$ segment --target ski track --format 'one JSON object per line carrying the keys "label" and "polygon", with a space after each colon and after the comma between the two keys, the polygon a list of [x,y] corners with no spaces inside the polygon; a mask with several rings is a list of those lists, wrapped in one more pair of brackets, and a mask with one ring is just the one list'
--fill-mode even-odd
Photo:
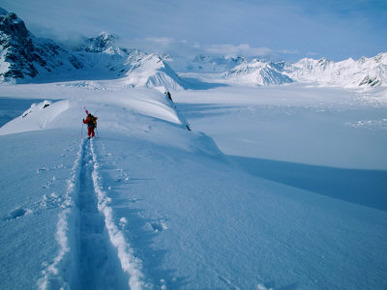
{"label": "ski track", "polygon": [[110,199],[103,189],[102,182],[99,172],[100,165],[98,161],[96,151],[92,140],[83,139],[81,144],[69,178],[67,182],[67,189],[61,206],[63,210],[58,216],[56,238],[59,248],[57,256],[42,272],[42,277],[38,282],[39,289],[134,289],[153,288],[150,284],[144,282],[144,275],[142,271],[142,261],[134,255],[133,250],[114,221],[113,210],[109,205]]}

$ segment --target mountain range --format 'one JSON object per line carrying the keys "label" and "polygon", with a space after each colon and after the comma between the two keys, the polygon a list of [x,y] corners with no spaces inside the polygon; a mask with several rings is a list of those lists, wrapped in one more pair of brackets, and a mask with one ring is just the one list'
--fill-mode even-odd
{"label": "mountain range", "polygon": [[166,86],[175,89],[181,87],[181,81],[177,75],[160,56],[138,50],[121,48],[116,45],[116,36],[106,33],[102,33],[96,37],[84,39],[83,43],[74,48],[70,49],[51,40],[34,37],[28,30],[23,21],[16,14],[0,9],[0,81],[21,83],[32,82],[45,82],[74,80],[126,78],[125,85],[132,86],[142,85],[153,86],[171,84]]}
{"label": "mountain range", "polygon": [[180,72],[203,73],[209,73],[218,74],[221,83],[234,82],[262,86],[282,85],[295,82],[308,83],[317,83],[324,86],[355,87],[387,86],[387,53],[381,53],[371,58],[362,58],[358,60],[349,59],[344,61],[336,62],[325,58],[318,60],[306,58],[294,63],[266,61],[255,58],[214,56],[199,55],[189,59],[181,59],[177,57],[156,54],[133,49],[122,48],[116,45],[116,36],[105,32],[95,37],[89,38],[84,38],[83,42],[75,48],[68,48],[49,39],[37,38],[28,30],[23,21],[14,13],[9,13],[0,7],[0,82],[24,83],[33,82],[45,82],[79,80],[123,79],[126,86],[146,86],[150,87],[163,86],[167,89],[182,89],[191,86],[179,76]]}

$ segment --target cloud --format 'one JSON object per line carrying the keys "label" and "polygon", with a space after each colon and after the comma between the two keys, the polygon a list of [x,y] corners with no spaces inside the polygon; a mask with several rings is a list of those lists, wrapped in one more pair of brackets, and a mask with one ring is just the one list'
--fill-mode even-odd
{"label": "cloud", "polygon": [[251,57],[265,57],[274,56],[276,52],[272,49],[267,47],[253,47],[246,43],[237,45],[231,44],[200,44],[199,42],[195,42],[182,39],[181,41],[170,37],[146,37],[146,38],[127,41],[119,41],[121,46],[133,48],[138,48],[150,52],[161,53],[166,53],[180,56],[191,57],[202,54],[209,55],[221,55],[227,57],[234,57],[238,56]]}
{"label": "cloud", "polygon": [[203,51],[199,43],[194,42],[182,39],[183,40],[177,40],[171,37],[146,37],[144,38],[140,38],[130,39],[120,38],[118,42],[118,46],[129,48],[140,49],[148,52],[152,52],[160,54],[166,53],[168,54],[180,56],[190,56],[199,54]]}
{"label": "cloud", "polygon": [[300,51],[298,50],[290,50],[284,49],[278,52],[281,54],[288,55],[296,55],[300,53]]}
{"label": "cloud", "polygon": [[229,44],[216,44],[212,45],[208,45],[204,47],[204,50],[212,54],[219,54],[224,55],[229,57],[233,57],[242,55],[247,57],[254,56],[267,56],[273,54],[273,50],[269,48],[265,47],[252,47],[248,44],[241,44],[237,45]]}
{"label": "cloud", "polygon": [[149,37],[144,39],[147,42],[149,42],[164,46],[168,46],[175,42],[176,41],[172,38],[168,37]]}
{"label": "cloud", "polygon": [[385,0],[328,0],[324,1],[314,0],[273,0],[269,1],[257,0],[124,0],[68,0],[64,1],[34,0],[32,5],[30,0],[2,0],[2,7],[19,15],[37,36],[56,38],[71,42],[76,35],[94,36],[104,30],[115,34],[128,44],[123,46],[147,50],[172,52],[177,51],[186,54],[208,53],[232,55],[263,56],[280,55],[292,57],[303,57],[310,51],[317,51],[320,55],[335,59],[363,55],[371,56],[386,50],[387,5]]}

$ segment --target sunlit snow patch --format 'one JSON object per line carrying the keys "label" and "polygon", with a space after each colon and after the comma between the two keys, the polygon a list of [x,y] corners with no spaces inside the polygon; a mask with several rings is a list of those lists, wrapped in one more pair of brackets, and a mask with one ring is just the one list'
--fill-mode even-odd
{"label": "sunlit snow patch", "polygon": [[37,104],[32,104],[31,107],[27,110],[20,116],[9,122],[0,128],[0,135],[4,135],[11,134],[33,131],[42,130],[50,127],[51,123],[55,120],[57,116],[68,109],[69,105],[69,101],[61,101],[53,103],[46,100],[42,102]]}

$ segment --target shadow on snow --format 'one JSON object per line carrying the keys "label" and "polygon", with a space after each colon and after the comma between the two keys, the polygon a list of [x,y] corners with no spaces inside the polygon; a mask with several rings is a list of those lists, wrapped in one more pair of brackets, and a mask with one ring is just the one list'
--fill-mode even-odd
{"label": "shadow on snow", "polygon": [[295,187],[330,197],[365,206],[387,211],[387,171],[379,170],[368,170],[346,169],[310,165],[270,160],[251,158],[232,156],[228,157],[235,162],[250,174],[266,179]]}
{"label": "shadow on snow", "polygon": [[187,77],[178,77],[182,80],[184,89],[201,90],[207,90],[216,88],[220,87],[224,87],[228,86],[227,84],[219,83],[213,83],[205,82],[195,78]]}

